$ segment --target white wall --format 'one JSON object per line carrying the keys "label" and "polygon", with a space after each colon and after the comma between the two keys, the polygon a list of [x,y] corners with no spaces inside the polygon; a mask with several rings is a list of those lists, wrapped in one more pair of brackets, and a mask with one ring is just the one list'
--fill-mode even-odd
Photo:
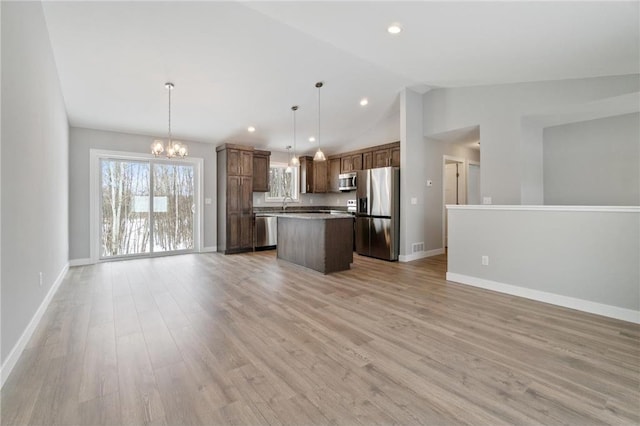
{"label": "white wall", "polygon": [[[400,175],[400,261],[409,261],[423,256],[423,253],[412,253],[412,244],[425,242],[425,206],[424,189],[427,177],[424,164],[426,156],[426,146],[423,135],[423,96],[405,87],[401,94],[400,103],[401,118],[400,123],[401,170]],[[415,204],[412,204],[411,200],[415,198]]]}
{"label": "white wall", "polygon": [[584,104],[640,91],[640,80],[637,75],[624,76],[473,87],[431,90],[423,95],[424,103],[423,111],[424,135],[426,136],[480,124],[482,140],[481,161],[481,182],[483,196],[492,196],[493,204],[541,204],[542,172],[542,138],[528,135],[522,121],[529,117],[554,111],[561,112],[572,108],[579,104]]}
{"label": "white wall", "polygon": [[[640,257],[640,207],[631,207],[614,209],[538,206],[454,206],[449,208],[449,242],[447,279],[451,280],[631,321],[640,321],[640,269],[637,264]],[[485,267],[481,263],[482,256],[489,256],[489,264]]]}
{"label": "white wall", "polygon": [[543,149],[544,155],[544,205],[640,205],[640,114],[634,113],[617,116],[551,127],[544,129]]}
{"label": "white wall", "polygon": [[[2,109],[1,187],[2,197],[1,227],[2,275],[1,300],[1,354],[4,380],[8,363],[16,359],[15,352],[10,356],[14,346],[19,353],[21,335],[29,330],[29,325],[59,276],[66,270],[68,254],[68,122],[53,55],[40,2],[1,2]],[[39,272],[43,272],[43,286],[39,285]]]}
{"label": "white wall", "polygon": [[[141,153],[150,153],[150,145],[153,140],[164,136],[154,137],[73,127],[70,131],[69,164],[69,236],[69,256],[71,260],[85,260],[90,258],[90,155],[90,150],[95,149]],[[190,157],[203,158],[203,199],[208,198],[212,200],[211,204],[203,206],[203,224],[204,240],[202,244],[203,249],[214,247],[216,243],[216,155],[214,145],[189,141],[183,141],[188,145]]]}

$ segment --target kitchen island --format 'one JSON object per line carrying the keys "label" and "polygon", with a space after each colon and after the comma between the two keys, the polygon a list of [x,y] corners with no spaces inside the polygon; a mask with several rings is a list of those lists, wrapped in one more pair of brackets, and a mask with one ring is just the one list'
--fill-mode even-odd
{"label": "kitchen island", "polygon": [[353,259],[353,216],[346,214],[314,213],[293,213],[289,214],[274,214],[278,217],[277,234],[277,258],[285,260],[326,274],[349,269]]}

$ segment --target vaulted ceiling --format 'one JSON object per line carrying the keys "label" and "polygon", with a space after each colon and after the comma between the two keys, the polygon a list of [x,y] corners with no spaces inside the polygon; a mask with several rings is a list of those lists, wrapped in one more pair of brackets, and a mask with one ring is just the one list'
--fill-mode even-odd
{"label": "vaulted ceiling", "polygon": [[[640,43],[639,2],[519,2],[367,2],[363,1],[345,2],[193,2],[177,1],[173,2],[43,2],[45,15],[71,126],[75,126],[163,136],[167,129],[167,94],[163,83],[173,81],[172,130],[177,137],[217,144],[231,140],[280,151],[292,142],[292,105],[298,105],[298,152],[312,152],[314,145],[307,138],[317,134],[317,81],[323,81],[321,112],[321,143],[328,153],[347,149],[380,123],[398,116],[398,95],[404,86],[423,92],[433,87],[451,87],[631,74],[640,73]],[[386,28],[396,22],[404,31],[391,36]],[[370,101],[365,108],[358,103],[364,96]],[[248,125],[256,127],[255,133],[247,133]]]}

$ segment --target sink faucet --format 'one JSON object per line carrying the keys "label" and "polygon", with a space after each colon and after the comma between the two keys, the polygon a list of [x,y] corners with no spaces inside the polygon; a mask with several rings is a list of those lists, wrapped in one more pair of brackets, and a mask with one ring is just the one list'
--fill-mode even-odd
{"label": "sink faucet", "polygon": [[289,195],[285,195],[283,199],[283,203],[282,208],[283,211],[286,211],[287,205],[287,198],[291,201],[293,201],[292,197]]}

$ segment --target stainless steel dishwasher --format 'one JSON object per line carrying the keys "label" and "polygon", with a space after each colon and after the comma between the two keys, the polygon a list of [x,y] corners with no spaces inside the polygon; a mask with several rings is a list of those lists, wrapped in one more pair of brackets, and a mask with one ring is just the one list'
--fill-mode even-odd
{"label": "stainless steel dishwasher", "polygon": [[255,218],[255,250],[261,250],[275,248],[277,244],[277,217],[265,215],[257,214]]}

